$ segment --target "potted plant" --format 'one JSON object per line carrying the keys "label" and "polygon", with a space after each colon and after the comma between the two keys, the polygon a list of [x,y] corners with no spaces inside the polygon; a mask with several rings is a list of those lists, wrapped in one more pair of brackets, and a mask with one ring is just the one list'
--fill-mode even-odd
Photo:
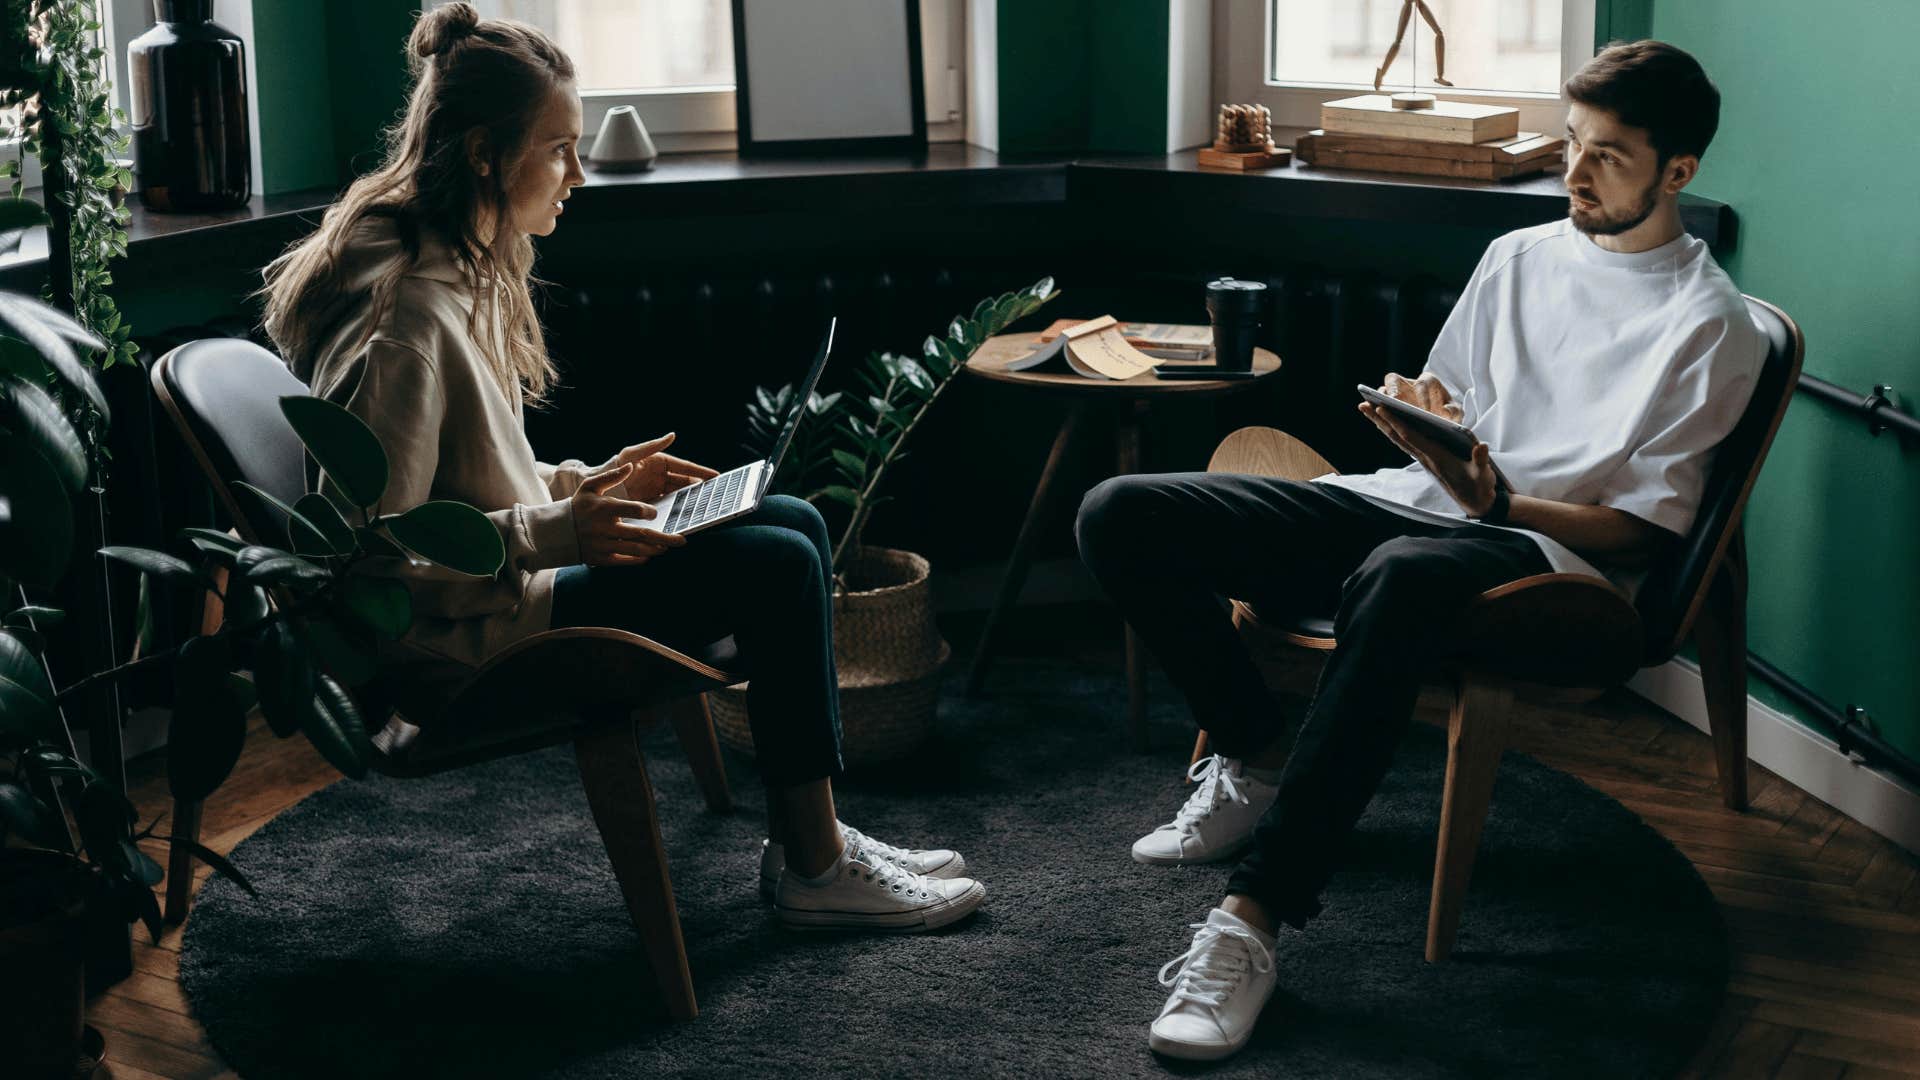
{"label": "potted plant", "polygon": [[[875,509],[889,500],[879,491],[891,467],[906,455],[905,444],[980,345],[1058,295],[1049,277],[1028,288],[980,301],[971,314],[954,317],[945,335],[926,338],[919,359],[884,352],[869,355],[854,376],[864,394],[815,395],[809,401],[774,488],[840,508],[846,518],[833,550],[835,649],[845,761],[850,768],[881,762],[912,752],[928,735],[935,715],[939,671],[951,652],[934,625],[927,560],[917,553],[865,544],[865,531]],[[777,391],[759,388],[748,406],[748,450],[768,453],[795,402],[791,384]],[[717,732],[731,747],[752,752],[743,688],[731,688],[708,695]]]}
{"label": "potted plant", "polygon": [[[87,401],[103,419],[106,406],[76,351],[106,347],[71,318],[38,300],[0,291],[0,966],[14,983],[20,1005],[0,1012],[0,1074],[70,1076],[82,1056],[82,925],[90,916],[143,921],[157,943],[162,916],[153,891],[165,874],[138,843],[155,835],[155,822],[140,828],[127,796],[79,757],[64,707],[74,695],[154,665],[171,665],[176,687],[166,749],[168,782],[175,799],[202,801],[227,780],[242,750],[249,711],[257,706],[277,736],[303,733],[329,762],[348,776],[364,776],[374,752],[351,687],[370,680],[379,643],[402,636],[412,622],[411,596],[400,582],[351,572],[375,555],[407,555],[476,575],[492,575],[505,559],[501,536],[483,514],[461,503],[431,502],[391,516],[373,513],[386,485],[389,464],[377,438],[360,420],[335,404],[302,395],[282,399],[282,410],[306,446],[368,523],[354,528],[325,495],[309,494],[288,507],[286,546],[251,545],[210,528],[184,530],[180,555],[136,547],[106,547],[99,554],[165,581],[214,592],[224,601],[224,621],[216,631],[83,678],[56,692],[46,659],[46,630],[64,615],[33,596],[59,582],[72,558],[75,500],[97,480],[82,439],[62,401]],[[251,893],[241,872],[211,849],[182,840],[193,854]],[[0,200],[0,222],[29,216]],[[246,487],[250,497],[274,501],[267,493]],[[97,1034],[83,1049],[97,1057]]]}

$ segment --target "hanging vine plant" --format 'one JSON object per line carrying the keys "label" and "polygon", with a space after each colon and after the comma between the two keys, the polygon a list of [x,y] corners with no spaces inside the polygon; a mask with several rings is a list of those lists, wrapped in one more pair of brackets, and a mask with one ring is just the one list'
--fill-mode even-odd
{"label": "hanging vine plant", "polygon": [[[105,346],[87,357],[101,368],[132,360],[137,347],[108,289],[113,283],[109,262],[126,254],[129,213],[113,196],[132,187],[132,172],[120,163],[129,141],[122,129],[124,114],[112,105],[96,0],[3,0],[5,41],[0,61],[0,136],[18,140],[16,157],[0,163],[0,177],[9,180],[12,200],[21,199],[25,156],[31,152],[40,162],[49,232],[48,278],[43,293],[50,303],[69,312]],[[68,396],[63,402],[80,427],[97,466],[104,451],[105,416],[89,398]]]}

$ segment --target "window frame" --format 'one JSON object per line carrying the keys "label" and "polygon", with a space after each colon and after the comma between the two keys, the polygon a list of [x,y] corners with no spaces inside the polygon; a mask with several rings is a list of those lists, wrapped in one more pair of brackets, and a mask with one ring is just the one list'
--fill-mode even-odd
{"label": "window frame", "polygon": [[[661,154],[733,150],[737,147],[735,90],[730,86],[699,86],[635,90],[582,90],[582,158],[591,156],[591,146],[606,113],[615,106],[633,105]],[[927,137],[929,142],[963,141],[965,133],[966,7],[964,0],[920,0]]]}
{"label": "window frame", "polygon": [[[1295,82],[1282,83],[1270,81],[1272,36],[1268,21],[1272,0],[1223,0],[1215,12],[1228,22],[1216,31],[1216,41],[1225,41],[1227,54],[1215,92],[1219,100],[1267,105],[1275,127],[1312,129],[1320,126],[1320,107],[1332,94],[1351,95],[1373,92],[1350,84]],[[1520,129],[1556,135],[1565,129],[1568,102],[1558,93],[1504,93],[1457,89],[1444,91],[1447,97],[1477,104],[1510,106],[1520,109]],[[1596,0],[1562,0],[1561,81],[1595,55]]]}

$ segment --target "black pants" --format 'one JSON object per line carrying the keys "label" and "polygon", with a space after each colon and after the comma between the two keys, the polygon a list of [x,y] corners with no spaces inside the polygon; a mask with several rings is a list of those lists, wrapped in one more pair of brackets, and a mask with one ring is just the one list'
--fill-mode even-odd
{"label": "black pants", "polygon": [[609,626],[628,630],[682,651],[693,650],[732,634],[750,682],[747,691],[749,721],[763,781],[770,786],[788,786],[839,775],[842,766],[831,610],[831,549],[826,526],[813,505],[787,495],[768,496],[753,513],[690,536],[687,545],[637,565],[565,567],[557,574],[552,626]]}
{"label": "black pants", "polygon": [[1233,626],[1221,596],[1247,601],[1268,618],[1335,612],[1336,649],[1330,654],[1281,779],[1279,798],[1256,827],[1252,849],[1231,877],[1228,892],[1251,896],[1278,919],[1299,927],[1320,910],[1318,897],[1337,865],[1344,841],[1375,792],[1409,721],[1422,678],[1447,652],[1446,632],[1454,615],[1486,588],[1551,569],[1536,544],[1524,536],[1480,525],[1438,526],[1397,515],[1345,490],[1317,484],[1216,472],[1116,477],[1092,489],[1081,505],[1076,531],[1082,558],[1183,694],[1217,754],[1252,757],[1285,733],[1279,709]]}

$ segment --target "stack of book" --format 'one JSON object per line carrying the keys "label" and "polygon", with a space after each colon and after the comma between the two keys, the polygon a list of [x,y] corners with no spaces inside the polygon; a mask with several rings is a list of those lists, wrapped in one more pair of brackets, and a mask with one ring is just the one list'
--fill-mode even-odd
{"label": "stack of book", "polygon": [[1302,163],[1323,166],[1501,181],[1539,173],[1561,162],[1565,139],[1520,130],[1518,109],[1441,100],[1423,109],[1396,108],[1388,95],[1366,95],[1323,103],[1320,128],[1298,137],[1294,154]]}

